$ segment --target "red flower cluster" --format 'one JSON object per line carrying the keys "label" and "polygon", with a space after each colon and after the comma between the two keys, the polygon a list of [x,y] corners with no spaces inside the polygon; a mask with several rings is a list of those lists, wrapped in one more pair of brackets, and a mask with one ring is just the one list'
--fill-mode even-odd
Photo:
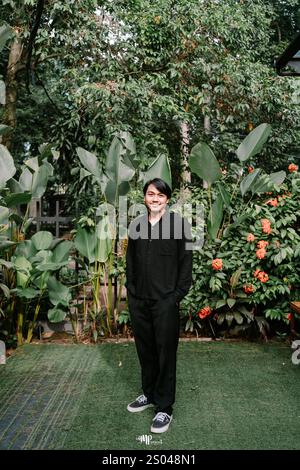
{"label": "red flower cluster", "polygon": [[251,242],[255,240],[255,236],[251,233],[248,233],[247,238],[247,242]]}
{"label": "red flower cluster", "polygon": [[259,259],[264,259],[265,257],[267,252],[266,252],[265,248],[260,248],[262,249],[258,249],[256,252],[256,257]]}
{"label": "red flower cluster", "polygon": [[292,165],[291,163],[288,167],[288,169],[290,173],[295,172],[299,171],[298,170],[298,166],[292,163]]}
{"label": "red flower cluster", "polygon": [[203,308],[198,312],[198,315],[200,319],[204,319],[205,318],[211,314],[211,308],[208,306],[207,306]]}
{"label": "red flower cluster", "polygon": [[274,207],[277,207],[278,203],[278,202],[277,198],[273,199],[269,199],[266,203],[266,204],[270,205]]}
{"label": "red flower cluster", "polygon": [[223,266],[222,259],[219,259],[217,258],[212,261],[212,268],[217,271],[222,269]]}
{"label": "red flower cluster", "polygon": [[261,219],[262,229],[263,233],[270,234],[271,232],[271,225],[269,220],[267,219]]}
{"label": "red flower cluster", "polygon": [[248,167],[248,172],[249,174],[253,172],[254,172],[254,168],[251,166]]}
{"label": "red flower cluster", "polygon": [[254,277],[260,280],[261,282],[266,283],[269,279],[269,278],[268,274],[263,271],[262,271],[258,269],[254,272]]}
{"label": "red flower cluster", "polygon": [[292,314],[290,313],[288,313],[286,318],[287,318],[288,321],[291,321],[292,318]]}
{"label": "red flower cluster", "polygon": [[266,248],[269,244],[269,242],[264,240],[260,240],[257,244],[257,248],[261,249],[262,248]]}
{"label": "red flower cluster", "polygon": [[252,294],[255,290],[254,286],[251,284],[247,284],[243,286],[244,292],[247,294]]}

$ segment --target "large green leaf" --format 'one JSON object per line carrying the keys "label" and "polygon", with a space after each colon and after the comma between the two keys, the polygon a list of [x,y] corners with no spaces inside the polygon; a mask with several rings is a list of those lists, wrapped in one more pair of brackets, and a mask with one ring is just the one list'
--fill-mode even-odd
{"label": "large green leaf", "polygon": [[56,271],[60,269],[61,267],[65,266],[68,262],[68,260],[58,263],[56,263],[49,261],[44,262],[44,263],[37,266],[36,269],[39,271],[45,272],[46,271]]}
{"label": "large green leaf", "polygon": [[0,207],[0,224],[6,224],[8,222],[9,210],[7,207],[1,206]]}
{"label": "large green leaf", "polygon": [[7,205],[7,207],[13,207],[20,204],[25,204],[29,203],[32,197],[31,193],[25,192],[21,192],[23,193],[17,193],[8,195],[5,199],[5,201]]}
{"label": "large green leaf", "polygon": [[27,168],[24,168],[21,174],[19,179],[19,183],[24,191],[31,191],[32,186],[33,182],[33,175],[31,171]]}
{"label": "large green leaf", "polygon": [[47,250],[50,246],[52,242],[53,238],[53,234],[47,231],[40,231],[33,235],[31,239],[34,245],[37,250]]}
{"label": "large green leaf", "polygon": [[35,172],[37,172],[39,168],[39,166],[38,157],[35,157],[28,159],[24,162],[25,164],[26,165]]}
{"label": "large green leaf", "polygon": [[150,166],[146,172],[140,172],[140,176],[139,180],[142,180],[144,184],[148,181],[157,178],[162,178],[172,189],[172,182],[171,171],[169,161],[166,155],[162,154],[162,155],[158,156]]}
{"label": "large green leaf", "polygon": [[255,170],[249,174],[241,181],[240,186],[240,190],[243,197],[247,192],[247,191],[251,190],[251,187],[253,187],[257,180],[261,171],[261,169],[257,169]]}
{"label": "large green leaf", "polygon": [[229,192],[226,188],[222,183],[223,182],[218,181],[217,184],[219,193],[221,196],[224,204],[229,210],[230,206],[231,196]]}
{"label": "large green leaf", "polygon": [[17,272],[17,286],[20,287],[25,287],[30,277],[30,273],[32,266],[30,262],[23,256],[18,256],[13,260],[15,268]]}
{"label": "large green leaf", "polygon": [[102,173],[101,167],[99,162],[95,155],[92,153],[80,147],[77,147],[76,150],[78,156],[83,166],[92,174],[97,178],[101,179]]}
{"label": "large green leaf", "polygon": [[53,167],[49,164],[42,164],[38,169],[38,170],[34,172],[32,184],[32,197],[35,198],[40,198],[45,193],[47,186],[48,180],[52,173],[53,169]]}
{"label": "large green leaf", "polygon": [[40,294],[40,290],[35,289],[31,287],[26,287],[28,288],[20,288],[14,289],[18,297],[28,299],[32,299],[38,297]]}
{"label": "large green leaf", "polygon": [[137,156],[136,151],[136,146],[132,136],[129,132],[123,131],[125,132],[120,132],[119,137],[121,140],[124,146],[125,146],[126,152],[123,157],[123,161],[127,166],[132,167],[136,169],[139,166],[140,162],[140,158]]}
{"label": "large green leaf", "polygon": [[67,312],[63,310],[56,307],[52,308],[54,309],[49,309],[47,315],[50,322],[54,323],[58,323],[64,320],[66,316]]}
{"label": "large green leaf", "polygon": [[16,170],[13,159],[7,148],[1,144],[0,145],[0,189],[3,188],[8,180],[13,177],[16,172]]}
{"label": "large green leaf", "polygon": [[242,163],[255,155],[260,152],[263,146],[267,140],[271,132],[271,127],[268,123],[263,123],[250,132],[247,136],[242,142],[239,146],[236,152],[237,156]]}
{"label": "large green leaf", "polygon": [[115,181],[117,185],[124,181],[130,181],[135,174],[135,170],[132,165],[128,166],[124,163],[123,158],[126,150],[118,137],[115,136],[111,144],[107,155],[105,167],[105,174],[108,176],[110,180]]}
{"label": "large green leaf", "polygon": [[19,256],[23,256],[28,259],[30,259],[36,255],[37,251],[37,250],[32,241],[30,240],[24,240],[17,245],[16,249],[15,254]]}
{"label": "large green leaf", "polygon": [[214,241],[216,238],[222,222],[223,216],[223,199],[221,194],[218,194],[218,195],[212,206],[211,210],[208,217],[207,228],[210,236]]}
{"label": "large green leaf", "polygon": [[73,242],[66,240],[63,241],[57,245],[53,251],[53,256],[52,258],[53,262],[62,262],[68,260],[69,254],[70,249],[73,247]]}
{"label": "large green leaf", "polygon": [[108,179],[107,182],[104,192],[107,201],[111,204],[115,206],[118,202],[118,196],[122,196],[127,194],[128,193],[130,189],[130,185],[128,181],[126,181],[122,182],[118,187],[114,181]]}
{"label": "large green leaf", "polygon": [[95,260],[102,263],[106,262],[111,252],[112,248],[112,244],[113,234],[111,229],[109,223],[108,217],[104,217],[96,226],[96,233],[97,241],[95,249]]}
{"label": "large green leaf", "polygon": [[71,293],[69,288],[57,280],[54,276],[50,276],[47,282],[47,286],[49,291],[49,298],[52,304],[56,306],[60,303],[61,305],[68,306],[69,302],[71,299]]}
{"label": "large green leaf", "polygon": [[222,173],[218,162],[214,154],[208,145],[204,142],[200,142],[192,148],[190,157],[189,164],[191,171],[204,180],[211,184],[221,178]]}
{"label": "large green leaf", "polygon": [[94,231],[89,231],[85,228],[79,227],[76,234],[74,243],[76,248],[82,256],[88,258],[89,262],[92,263],[95,261],[95,252],[96,240],[96,236]]}
{"label": "large green leaf", "polygon": [[8,40],[12,35],[12,29],[10,26],[6,25],[2,25],[1,27],[0,25],[0,52],[2,51],[5,46],[5,45]]}

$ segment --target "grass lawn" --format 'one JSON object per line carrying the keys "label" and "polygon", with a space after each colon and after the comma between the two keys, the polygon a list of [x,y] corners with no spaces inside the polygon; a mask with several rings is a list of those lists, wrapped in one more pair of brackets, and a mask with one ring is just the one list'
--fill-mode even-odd
{"label": "grass lawn", "polygon": [[106,343],[98,345],[54,344],[31,344],[18,349],[0,368],[0,449],[100,449],[104,450],[125,449],[163,450],[170,449],[300,449],[300,365],[294,365],[291,360],[292,350],[287,344],[280,342],[259,343],[218,341],[220,342],[183,342],[179,343],[177,373],[177,396],[172,423],[167,433],[153,435],[149,445],[141,441],[141,436],[151,436],[150,424],[154,414],[152,408],[140,413],[129,413],[126,409],[127,403],[142,393],[140,386],[140,372],[134,343]]}

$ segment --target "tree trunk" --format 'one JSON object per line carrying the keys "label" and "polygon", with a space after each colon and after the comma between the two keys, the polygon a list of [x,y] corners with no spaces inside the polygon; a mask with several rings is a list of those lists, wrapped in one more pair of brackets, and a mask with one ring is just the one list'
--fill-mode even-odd
{"label": "tree trunk", "polygon": [[16,118],[17,86],[17,73],[19,69],[22,53],[22,43],[17,33],[12,43],[10,51],[7,71],[5,85],[6,83],[6,100],[4,118],[4,123],[9,126],[14,130],[7,135],[3,137],[3,144],[9,149],[11,149],[13,135],[13,131],[15,130],[17,121]]}
{"label": "tree trunk", "polygon": [[189,145],[189,128],[187,123],[183,121],[180,123],[181,139],[181,162],[182,166],[181,179],[182,183],[181,185],[180,198],[183,202],[187,199],[190,194],[190,190],[184,186],[191,183],[191,173],[188,167]]}

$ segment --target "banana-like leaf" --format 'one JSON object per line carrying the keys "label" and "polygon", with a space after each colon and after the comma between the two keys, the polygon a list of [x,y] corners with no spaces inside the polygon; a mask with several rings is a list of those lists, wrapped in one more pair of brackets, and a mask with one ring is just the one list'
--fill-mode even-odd
{"label": "banana-like leaf", "polygon": [[95,252],[96,240],[96,236],[94,231],[89,231],[85,228],[79,227],[76,234],[74,243],[76,248],[82,256],[88,258],[89,262],[92,263],[95,261]]}
{"label": "banana-like leaf", "polygon": [[19,179],[19,183],[23,190],[24,191],[31,191],[32,186],[33,182],[33,175],[31,171],[27,168],[25,167],[22,172]]}
{"label": "banana-like leaf", "polygon": [[2,291],[5,297],[8,299],[10,298],[10,290],[5,284],[1,283],[0,284],[0,288]]}
{"label": "banana-like leaf", "polygon": [[40,231],[33,235],[31,239],[34,245],[37,250],[47,250],[50,246],[52,242],[53,238],[53,234],[47,231]]}
{"label": "banana-like leaf", "polygon": [[23,193],[16,193],[8,195],[5,199],[5,202],[9,208],[21,204],[28,204],[30,201],[32,197],[31,193],[25,192],[21,192]]}
{"label": "banana-like leaf", "polygon": [[221,195],[223,202],[227,209],[231,208],[230,207],[230,204],[231,198],[230,194],[224,185],[219,181],[217,183],[219,194]]}
{"label": "banana-like leaf", "polygon": [[24,162],[25,164],[26,165],[35,172],[37,172],[39,168],[39,166],[38,157],[34,157],[29,159]]}
{"label": "banana-like leaf", "polygon": [[216,238],[222,222],[223,216],[223,204],[224,206],[223,199],[220,193],[218,195],[212,206],[211,210],[208,217],[207,226],[208,232],[212,240],[215,240]]}
{"label": "banana-like leaf", "polygon": [[252,187],[253,187],[257,180],[261,172],[261,169],[256,169],[251,173],[246,176],[241,182],[240,185],[240,190],[243,197]]}
{"label": "banana-like leaf", "polygon": [[38,169],[34,174],[33,176],[32,187],[32,197],[35,198],[40,198],[44,194],[46,190],[49,177],[52,175],[53,169],[52,165],[44,163]]}
{"label": "banana-like leaf", "polygon": [[111,252],[112,248],[113,233],[110,227],[108,217],[104,217],[96,226],[96,233],[97,241],[95,249],[95,260],[102,263],[106,262]]}
{"label": "banana-like leaf", "polygon": [[42,272],[51,271],[56,271],[60,269],[61,267],[65,266],[68,262],[68,260],[58,263],[51,262],[44,262],[44,263],[37,266],[36,267],[37,270]]}
{"label": "banana-like leaf", "polygon": [[3,188],[8,180],[13,177],[16,172],[16,168],[14,164],[14,161],[11,155],[8,150],[4,145],[0,144],[0,189]]}
{"label": "banana-like leaf", "polygon": [[139,180],[142,180],[144,184],[148,181],[155,178],[162,178],[172,189],[172,184],[171,171],[169,161],[166,155],[162,154],[163,155],[158,156],[150,166],[146,172],[140,172]]}
{"label": "banana-like leaf", "polygon": [[8,187],[11,193],[23,193],[24,191],[24,190],[20,184],[15,178],[11,178],[7,183],[7,187]]}
{"label": "banana-like leaf", "polygon": [[101,167],[99,161],[96,156],[92,153],[86,150],[81,147],[77,147],[76,150],[78,156],[82,164],[86,169],[87,170],[96,177],[96,178],[101,179],[102,173]]}
{"label": "banana-like leaf", "polygon": [[116,183],[116,182],[108,179],[107,182],[104,192],[107,201],[111,204],[115,206],[118,202],[118,196],[122,196],[127,194],[128,193],[130,189],[130,185],[128,181],[126,181],[122,182],[118,187]]}
{"label": "banana-like leaf", "polygon": [[8,222],[9,210],[8,208],[4,206],[0,206],[0,224],[6,224]]}
{"label": "banana-like leaf", "polygon": [[189,165],[193,173],[197,174],[197,176],[208,182],[209,185],[220,179],[222,175],[220,167],[218,162],[214,154],[208,145],[204,142],[200,142],[192,148],[190,157],[189,161]]}
{"label": "banana-like leaf", "polygon": [[135,169],[132,165],[128,166],[124,163],[123,158],[126,150],[120,140],[116,135],[111,144],[107,155],[105,167],[105,173],[109,178],[110,180],[115,181],[117,185],[125,181],[130,181],[133,177],[135,173]]}
{"label": "banana-like leaf", "polygon": [[263,146],[267,140],[271,132],[271,125],[267,124],[268,123],[263,123],[251,131],[239,146],[236,152],[237,156],[241,162],[243,162],[251,158],[260,152]]}

